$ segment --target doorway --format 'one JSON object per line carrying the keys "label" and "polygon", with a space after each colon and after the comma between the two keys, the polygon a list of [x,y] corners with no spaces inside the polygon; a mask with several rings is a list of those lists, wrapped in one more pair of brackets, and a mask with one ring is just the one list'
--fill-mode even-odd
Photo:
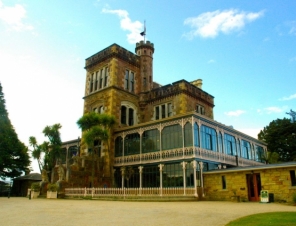
{"label": "doorway", "polygon": [[246,176],[247,180],[248,191],[248,195],[249,201],[260,201],[261,183],[260,173],[255,173],[251,174],[247,174]]}

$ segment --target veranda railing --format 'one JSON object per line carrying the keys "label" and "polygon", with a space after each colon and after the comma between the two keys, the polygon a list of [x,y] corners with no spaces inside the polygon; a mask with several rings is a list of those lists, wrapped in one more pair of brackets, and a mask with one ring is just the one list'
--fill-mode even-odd
{"label": "veranda railing", "polygon": [[135,196],[168,196],[166,197],[173,196],[180,196],[195,197],[196,195],[196,190],[193,188],[188,188],[177,187],[173,188],[66,188],[65,191],[65,196],[72,197],[97,197],[112,196],[116,197]]}

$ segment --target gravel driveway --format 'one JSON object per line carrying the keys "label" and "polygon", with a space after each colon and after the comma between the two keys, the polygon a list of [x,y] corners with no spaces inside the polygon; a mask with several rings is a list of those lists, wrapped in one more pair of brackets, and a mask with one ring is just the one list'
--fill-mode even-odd
{"label": "gravel driveway", "polygon": [[77,225],[84,226],[99,225],[136,226],[155,225],[159,226],[164,225],[189,225],[222,226],[226,224],[230,221],[240,217],[257,213],[280,211],[292,211],[296,213],[296,206],[276,203],[264,203],[243,202],[239,203],[231,202],[204,201],[194,202],[146,202],[86,200],[80,200],[58,199],[54,200],[44,199],[32,199],[11,197],[11,199],[0,197],[0,225],[36,225],[40,226],[45,225],[58,226]]}

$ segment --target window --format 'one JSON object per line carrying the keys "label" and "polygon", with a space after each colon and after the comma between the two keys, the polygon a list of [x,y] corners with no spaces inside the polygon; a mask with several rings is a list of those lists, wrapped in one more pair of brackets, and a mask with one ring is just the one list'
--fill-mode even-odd
{"label": "window", "polygon": [[134,92],[134,73],[132,72],[130,72],[130,91],[133,92]]}
{"label": "window", "polygon": [[93,92],[93,87],[94,83],[93,79],[94,81],[94,72],[91,76],[90,81],[90,92]]}
{"label": "window", "polygon": [[125,137],[124,146],[124,154],[125,156],[130,155],[139,154],[140,152],[140,135],[137,133],[132,133],[134,134],[129,134]]}
{"label": "window", "polygon": [[237,154],[236,147],[236,141],[234,137],[228,134],[224,134],[225,145],[226,151],[225,149],[226,154],[231,155],[235,155]]}
{"label": "window", "polygon": [[155,152],[160,150],[160,134],[159,130],[155,129],[151,130],[149,130],[144,132],[142,137],[142,152],[145,153],[151,152]]}
{"label": "window", "polygon": [[99,76],[98,72],[96,72],[95,81],[95,88],[93,89],[97,90],[98,88],[98,76]]}
{"label": "window", "polygon": [[134,125],[134,110],[131,108],[129,108],[129,111],[128,118],[129,116],[128,125],[132,126],[130,125]]}
{"label": "window", "polygon": [[105,74],[104,83],[104,87],[107,87],[108,81],[108,69],[106,66],[105,70]]}
{"label": "window", "polygon": [[124,106],[121,106],[121,124],[127,124],[126,121],[127,123],[126,118],[127,114],[126,109],[128,109]]}
{"label": "window", "polygon": [[223,153],[223,141],[221,132],[219,132],[218,137],[219,152]]}
{"label": "window", "polygon": [[100,72],[99,85],[100,90],[101,89],[103,84],[103,69],[101,69]]}
{"label": "window", "polygon": [[196,108],[196,112],[203,115],[205,114],[205,110],[203,106],[199,105],[197,105]]}
{"label": "window", "polygon": [[131,126],[135,124],[136,123],[135,116],[135,111],[132,107],[123,105],[121,107],[121,124],[123,124]]}
{"label": "window", "polygon": [[94,142],[94,146],[95,154],[99,156],[100,158],[101,156],[102,152],[101,154],[102,146],[102,141],[100,140],[95,140]]}
{"label": "window", "polygon": [[156,107],[155,108],[155,118],[157,121],[160,117],[159,114],[160,110],[159,112],[159,106],[158,106]]}
{"label": "window", "polygon": [[162,131],[162,149],[165,150],[176,148],[180,148],[183,146],[182,135],[182,129],[181,125],[177,124],[175,125],[164,127],[164,129]]}
{"label": "window", "polygon": [[165,105],[161,105],[161,111],[162,115],[161,113],[162,117],[162,118],[166,118],[166,106]]}
{"label": "window", "polygon": [[255,149],[256,151],[255,156],[255,160],[261,162],[265,162],[264,157],[264,152],[263,147],[255,145]]}
{"label": "window", "polygon": [[126,70],[125,73],[124,88],[126,90],[132,92],[134,92],[134,83],[135,77],[134,72],[130,71],[131,70]]}
{"label": "window", "polygon": [[250,143],[244,140],[242,140],[242,157],[247,159],[251,159],[251,147]]}
{"label": "window", "polygon": [[291,185],[292,186],[296,186],[296,181],[295,170],[290,170]]}
{"label": "window", "polygon": [[199,139],[199,129],[197,123],[194,123],[194,146],[199,147],[199,142],[200,144]]}
{"label": "window", "polygon": [[193,145],[192,138],[193,140],[192,131],[192,127],[191,122],[190,124],[189,122],[185,124],[184,129],[184,146],[187,147],[191,146]]}
{"label": "window", "polygon": [[221,177],[222,181],[222,189],[226,189],[226,179],[224,175]]}
{"label": "window", "polygon": [[115,157],[119,157],[123,155],[123,141],[122,137],[117,137],[115,140]]}
{"label": "window", "polygon": [[98,109],[98,113],[101,114],[105,113],[104,112],[104,107],[102,106],[101,105]]}
{"label": "window", "polygon": [[155,120],[161,119],[169,117],[173,115],[172,110],[172,104],[170,103],[165,103],[167,104],[158,105],[160,106],[155,106],[154,110],[155,114]]}
{"label": "window", "polygon": [[214,151],[217,151],[217,137],[215,129],[212,128],[204,125],[202,125],[201,128],[201,139],[202,145],[201,143],[202,148]]}
{"label": "window", "polygon": [[172,108],[172,104],[170,103],[167,104],[168,112],[168,117],[172,116],[173,115]]}
{"label": "window", "polygon": [[107,86],[108,82],[108,67],[105,67],[96,72],[92,74],[89,83],[90,81],[90,92],[97,91],[99,89],[101,89]]}

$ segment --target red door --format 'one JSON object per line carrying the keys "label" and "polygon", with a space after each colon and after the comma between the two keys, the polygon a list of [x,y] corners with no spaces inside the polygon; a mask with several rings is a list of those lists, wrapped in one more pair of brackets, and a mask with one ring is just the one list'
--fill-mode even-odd
{"label": "red door", "polygon": [[255,173],[253,174],[248,174],[246,175],[247,179],[248,193],[249,201],[260,201],[261,182],[261,181],[259,173]]}

